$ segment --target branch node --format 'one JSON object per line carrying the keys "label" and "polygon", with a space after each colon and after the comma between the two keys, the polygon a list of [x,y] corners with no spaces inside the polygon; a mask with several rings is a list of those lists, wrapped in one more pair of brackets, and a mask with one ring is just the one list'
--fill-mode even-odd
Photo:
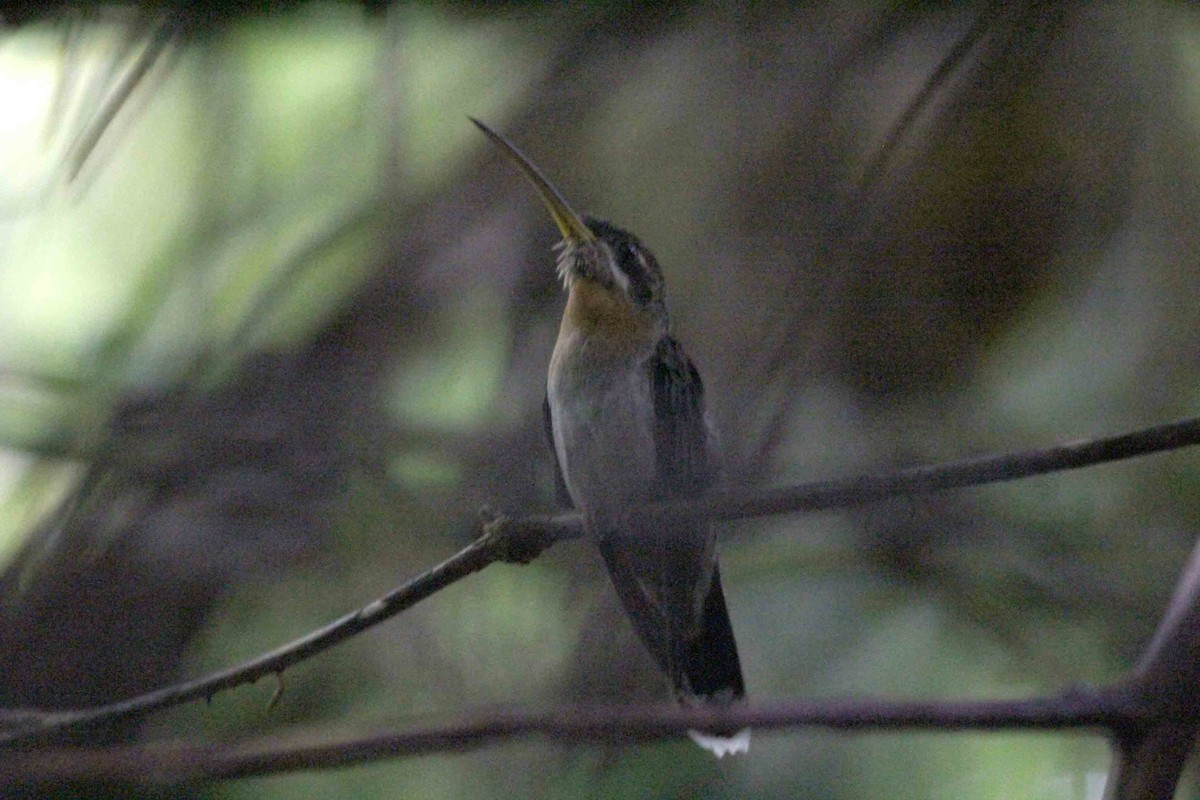
{"label": "branch node", "polygon": [[558,529],[547,518],[531,517],[516,520],[485,506],[480,511],[482,523],[483,545],[495,556],[496,560],[515,564],[528,564],[557,541],[560,536]]}

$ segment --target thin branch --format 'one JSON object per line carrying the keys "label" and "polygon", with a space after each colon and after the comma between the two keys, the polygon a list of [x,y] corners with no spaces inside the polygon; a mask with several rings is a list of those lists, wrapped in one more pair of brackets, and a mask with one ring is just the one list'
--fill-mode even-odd
{"label": "thin branch", "polygon": [[75,180],[104,135],[110,128],[120,110],[126,107],[131,96],[167,49],[177,34],[178,20],[168,13],[160,21],[153,31],[148,42],[131,66],[119,80],[104,100],[95,117],[75,140],[67,157],[67,180]]}
{"label": "thin branch", "polygon": [[470,716],[449,724],[336,739],[313,736],[267,737],[229,745],[164,743],[104,748],[61,747],[36,750],[8,750],[0,755],[0,785],[22,781],[111,780],[136,783],[179,784],[348,766],[400,756],[464,750],[497,740],[539,735],[572,745],[599,742],[626,744],[682,737],[688,728],[753,726],[757,731],[812,727],[843,731],[1013,731],[1109,729],[1140,717],[1143,711],[1119,689],[1100,689],[1018,700],[945,702],[865,700],[785,701],[725,707],[684,708],[673,705],[561,708],[548,711],[505,711]]}
{"label": "thin branch", "polygon": [[[979,14],[967,30],[946,53],[901,115],[890,128],[880,146],[862,171],[855,197],[860,199],[869,195],[877,186],[904,140],[915,128],[918,117],[932,105],[935,94],[943,88],[963,65],[983,38],[992,30],[1005,9],[1005,3],[989,3]],[[891,31],[882,27],[881,32],[885,38]]]}
{"label": "thin branch", "polygon": [[[450,558],[375,601],[299,639],[235,667],[115,703],[73,711],[0,710],[0,744],[44,736],[75,727],[134,716],[197,699],[277,673],[391,617],[495,561],[526,563],[557,541],[579,537],[583,532],[579,514],[511,519],[486,512],[483,536]],[[1112,437],[1076,441],[1047,448],[913,468],[877,475],[808,483],[790,487],[753,491],[726,491],[695,499],[648,504],[632,508],[630,514],[654,517],[699,516],[730,519],[848,507],[900,495],[910,495],[1010,480],[1092,465],[1200,444],[1200,418],[1191,418]]]}
{"label": "thin branch", "polygon": [[[1177,585],[1168,607],[1150,644],[1135,670],[1135,680],[1149,686],[1151,694],[1164,697],[1164,702],[1179,703],[1191,709],[1193,715],[1200,714],[1200,699],[1191,688],[1200,683],[1200,540],[1198,540]],[[1171,686],[1181,681],[1189,687],[1183,697],[1170,693]]]}
{"label": "thin branch", "polygon": [[208,698],[223,690],[254,682],[265,676],[278,673],[409,608],[453,583],[499,560],[520,562],[530,560],[558,537],[553,518],[537,519],[535,528],[492,516],[484,521],[485,533],[453,556],[365,606],[340,618],[301,638],[238,665],[195,679],[110,704],[70,711],[0,710],[0,725],[13,726],[0,733],[0,744],[53,734],[71,728],[137,716],[197,699]]}
{"label": "thin branch", "polygon": [[1200,444],[1200,417],[1193,417],[1110,437],[1076,440],[1045,448],[967,459],[935,465],[913,467],[882,474],[815,482],[763,490],[714,492],[705,498],[658,503],[635,509],[633,513],[655,516],[705,516],[724,520],[851,507],[898,496],[906,496],[1014,480],[1132,458]]}

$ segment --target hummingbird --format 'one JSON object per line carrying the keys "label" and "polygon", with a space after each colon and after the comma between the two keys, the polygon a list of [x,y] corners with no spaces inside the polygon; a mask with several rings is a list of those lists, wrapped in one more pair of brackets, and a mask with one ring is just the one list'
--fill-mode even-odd
{"label": "hummingbird", "polygon": [[[560,192],[514,144],[473,117],[474,124],[512,160],[536,190],[563,237],[557,248],[557,271],[568,295],[549,368],[543,410],[547,434],[557,462],[557,485],[581,514],[588,537],[597,545],[612,583],[637,635],[667,678],[676,699],[683,705],[728,704],[745,697],[744,679],[722,587],[711,521],[695,519],[632,523],[627,512],[636,503],[690,496],[706,491],[718,472],[715,439],[706,411],[703,385],[696,367],[670,332],[663,273],[652,252],[634,235],[607,222],[575,212]],[[719,757],[748,750],[750,734],[749,730],[688,731],[693,740]]]}

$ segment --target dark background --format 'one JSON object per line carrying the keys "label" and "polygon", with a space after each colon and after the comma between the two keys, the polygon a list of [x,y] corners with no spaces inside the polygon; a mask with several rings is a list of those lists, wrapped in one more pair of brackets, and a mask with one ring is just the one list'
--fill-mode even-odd
{"label": "dark background", "polygon": [[[9,5],[0,49],[0,409],[0,697],[6,705],[63,707],[111,700],[248,658],[361,605],[468,542],[481,504],[530,513],[553,507],[552,464],[541,434],[541,396],[562,297],[553,269],[554,225],[517,173],[466,119],[476,115],[518,142],[576,205],[637,232],[664,264],[675,330],[703,371],[733,485],[775,485],[1113,433],[1196,413],[1200,18],[1189,4],[1147,3],[490,4],[90,6]],[[1200,521],[1196,456],[1183,452],[1010,484],[832,513],[725,525],[722,542],[726,589],[752,696],[1007,697],[1120,677],[1149,638]],[[423,723],[475,708],[664,698],[663,682],[632,636],[590,547],[573,542],[526,567],[494,566],[380,628],[288,672],[283,700],[269,712],[267,683],[86,738],[220,737],[298,728],[331,734]],[[341,771],[227,783],[194,793],[214,797],[544,797],[1093,798],[1107,764],[1104,742],[1076,735],[877,735],[849,737],[799,731],[758,735],[749,757],[717,764],[687,742],[623,748],[569,747],[534,739]]]}

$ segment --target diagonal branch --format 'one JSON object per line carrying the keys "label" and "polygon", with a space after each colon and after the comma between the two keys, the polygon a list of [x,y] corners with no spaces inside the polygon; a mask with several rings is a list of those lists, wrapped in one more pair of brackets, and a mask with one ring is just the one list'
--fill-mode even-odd
{"label": "diagonal branch", "polygon": [[1050,447],[967,459],[935,465],[913,467],[880,474],[805,483],[794,486],[755,490],[715,492],[704,498],[649,505],[637,512],[668,516],[705,516],[727,520],[850,507],[898,496],[906,496],[1026,478],[1055,472],[1092,466],[1200,444],[1200,417],[1192,417],[1115,436],[1071,441]]}
{"label": "diagonal branch", "polygon": [[[238,665],[207,676],[106,705],[70,711],[0,710],[0,744],[35,738],[94,723],[133,717],[200,698],[280,672],[408,609],[420,601],[496,561],[527,563],[556,541],[579,537],[583,532],[579,514],[511,519],[485,512],[482,536],[452,557],[374,601],[297,640]],[[1005,481],[1125,459],[1200,444],[1200,418],[1191,418],[1116,436],[1070,442],[1046,448],[905,469],[887,473],[816,482],[764,490],[721,491],[701,498],[647,504],[631,509],[630,514],[654,516],[702,516],[731,519],[848,507],[888,498]]]}
{"label": "diagonal branch", "polygon": [[752,726],[761,731],[805,726],[844,731],[1067,730],[1109,729],[1140,717],[1143,711],[1118,687],[1015,700],[945,702],[864,700],[782,701],[730,706],[687,708],[666,704],[612,707],[573,707],[542,711],[502,711],[466,717],[449,724],[335,739],[318,735],[262,738],[228,745],[163,743],[104,748],[65,747],[0,753],[0,785],[24,781],[110,780],[148,784],[178,784],[266,775],[305,769],[337,768],[389,758],[468,749],[491,741],[538,735],[573,744],[600,742],[625,744],[682,737],[688,728]]}
{"label": "diagonal branch", "polygon": [[[139,716],[157,710],[194,700],[211,698],[216,693],[239,685],[252,683],[270,674],[276,674],[361,632],[407,609],[453,583],[497,561],[527,561],[536,556],[539,541],[543,550],[557,538],[554,518],[534,518],[535,526],[511,522],[501,517],[492,517],[484,520],[484,534],[453,556],[356,611],[349,613],[298,639],[234,667],[117,702],[89,708],[68,711],[0,710],[0,725],[8,729],[0,732],[0,744],[46,735],[99,722]],[[568,530],[561,539],[572,534]]]}
{"label": "diagonal branch", "polygon": [[1200,737],[1200,697],[1195,689],[1200,682],[1200,543],[1198,539],[1169,605],[1151,642],[1128,682],[1128,686],[1145,706],[1156,713],[1145,725],[1130,724],[1116,730],[1115,752],[1105,797],[1111,800],[1154,800],[1173,797],[1181,774]]}

